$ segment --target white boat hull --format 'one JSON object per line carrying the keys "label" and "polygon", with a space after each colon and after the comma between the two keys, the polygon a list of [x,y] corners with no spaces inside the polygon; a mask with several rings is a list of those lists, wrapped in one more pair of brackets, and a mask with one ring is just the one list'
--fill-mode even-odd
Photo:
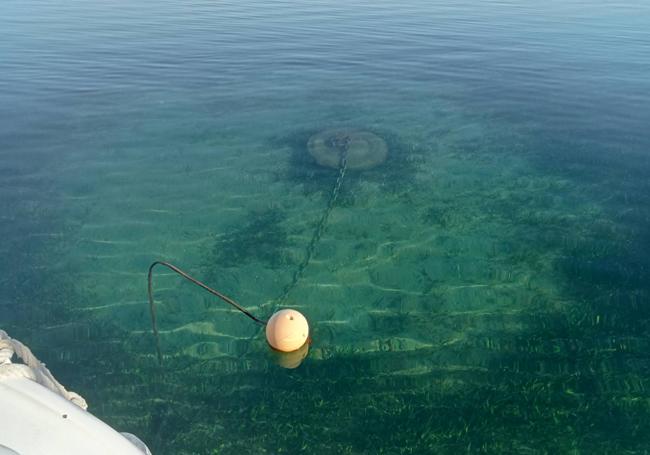
{"label": "white boat hull", "polygon": [[88,412],[30,379],[22,377],[0,378],[0,455],[14,452],[20,455],[133,455],[143,455],[144,451],[138,448],[122,435]]}

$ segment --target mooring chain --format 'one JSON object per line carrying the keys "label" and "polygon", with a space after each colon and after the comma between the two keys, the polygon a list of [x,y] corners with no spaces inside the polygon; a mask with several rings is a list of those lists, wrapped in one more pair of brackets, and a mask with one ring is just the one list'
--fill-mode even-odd
{"label": "mooring chain", "polygon": [[315,248],[323,233],[330,214],[339,195],[340,191],[347,168],[347,158],[350,140],[349,136],[333,138],[328,145],[338,148],[341,152],[339,166],[339,172],[325,211],[322,216],[306,249],[305,257],[299,265],[294,273],[291,281],[288,285],[284,287],[282,294],[275,300],[278,304],[282,303],[291,291],[297,284],[309,263],[314,252]]}

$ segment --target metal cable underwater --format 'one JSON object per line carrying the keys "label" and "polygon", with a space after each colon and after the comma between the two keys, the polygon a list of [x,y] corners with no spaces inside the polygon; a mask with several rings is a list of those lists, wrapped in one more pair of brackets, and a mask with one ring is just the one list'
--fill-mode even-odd
{"label": "metal cable underwater", "polygon": [[296,286],[310,262],[316,246],[324,231],[331,212],[338,197],[347,168],[347,149],[342,154],[340,167],[338,176],[332,191],[326,208],[316,227],[308,245],[305,251],[305,256],[293,274],[291,282],[284,287],[282,292],[275,300],[276,307],[282,303]]}

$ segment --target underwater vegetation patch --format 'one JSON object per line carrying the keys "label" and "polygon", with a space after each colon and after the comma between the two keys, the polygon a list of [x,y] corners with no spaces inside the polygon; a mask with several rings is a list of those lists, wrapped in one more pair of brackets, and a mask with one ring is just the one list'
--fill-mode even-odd
{"label": "underwater vegetation patch", "polygon": [[456,205],[457,201],[446,200],[438,198],[437,200],[431,202],[429,206],[421,212],[421,221],[428,226],[435,226],[443,229],[452,228],[456,228],[462,225],[465,220],[462,219],[462,213],[460,213]]}
{"label": "underwater vegetation patch", "polygon": [[[565,248],[564,254],[558,257],[554,264],[556,272],[562,277],[563,290],[581,304],[570,312],[568,320],[576,325],[576,329],[587,330],[586,337],[593,341],[593,335],[617,337],[622,340],[632,337],[643,337],[643,344],[649,343],[650,337],[650,260],[647,255],[647,251],[640,246],[644,233],[631,231],[623,238],[612,235],[605,237],[600,230]],[[644,363],[650,368],[650,358],[645,357]],[[632,345],[638,347],[638,339]]]}
{"label": "underwater vegetation patch", "polygon": [[216,236],[208,260],[208,264],[217,264],[221,267],[232,268],[238,267],[245,263],[258,262],[264,263],[268,268],[276,268],[294,263],[287,252],[291,244],[288,231],[284,225],[286,215],[283,210],[277,207],[273,207],[258,211],[250,211],[243,224],[233,225],[227,234]]}
{"label": "underwater vegetation patch", "polygon": [[159,454],[221,453],[225,454],[252,453],[378,453],[392,454],[437,453],[447,454],[470,453],[643,453],[650,432],[647,403],[635,398],[639,389],[647,386],[647,379],[637,375],[610,376],[611,383],[598,382],[592,373],[584,375],[583,368],[607,366],[580,360],[573,362],[570,356],[558,354],[557,349],[567,352],[567,346],[557,339],[544,341],[546,333],[539,326],[509,340],[497,334],[492,343],[485,339],[469,340],[457,357],[433,347],[424,347],[410,352],[388,351],[360,354],[335,354],[322,361],[308,362],[290,374],[284,370],[267,368],[244,370],[232,360],[216,360],[180,370],[171,366],[161,375],[151,375],[143,384],[165,398],[148,403],[151,413],[143,436]]}

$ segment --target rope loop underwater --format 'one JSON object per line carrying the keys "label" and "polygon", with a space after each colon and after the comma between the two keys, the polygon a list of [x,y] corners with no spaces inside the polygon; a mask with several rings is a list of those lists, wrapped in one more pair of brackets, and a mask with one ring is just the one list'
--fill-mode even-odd
{"label": "rope loop underwater", "polygon": [[170,263],[163,261],[155,261],[150,266],[148,272],[148,295],[151,318],[153,332],[156,343],[157,356],[160,365],[162,366],[162,355],[159,336],[156,319],[155,303],[153,297],[153,281],[152,283],[153,270],[156,265],[160,265],[166,267],[192,283],[200,287],[227,303],[234,307],[241,312],[260,325],[264,326],[268,323],[256,317],[251,313],[229,297],[210,287],[198,280],[194,278],[182,270]]}

